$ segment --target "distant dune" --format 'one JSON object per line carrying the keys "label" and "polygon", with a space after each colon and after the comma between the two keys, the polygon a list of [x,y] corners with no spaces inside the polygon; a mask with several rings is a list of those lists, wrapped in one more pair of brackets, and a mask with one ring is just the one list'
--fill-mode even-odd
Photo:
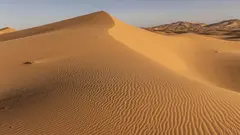
{"label": "distant dune", "polygon": [[105,12],[101,11],[87,15],[42,26],[6,34],[0,36],[0,59],[1,63],[0,70],[0,135],[48,135],[52,134],[61,135],[93,135],[97,134],[110,135],[121,134],[125,135],[156,134],[194,134],[212,135],[216,134],[229,135],[240,135],[240,43],[236,42],[217,39],[195,34],[171,35],[158,34],[126,24]]}
{"label": "distant dune", "polygon": [[231,20],[227,20],[216,23],[210,24],[198,23],[184,22],[182,21],[169,24],[162,25],[153,27],[145,28],[144,29],[154,32],[160,33],[158,32],[173,33],[179,34],[186,33],[193,33],[205,35],[211,35],[219,38],[231,40],[240,40],[240,20],[238,19],[233,19]]}
{"label": "distant dune", "polygon": [[8,27],[4,27],[6,28],[1,28],[0,30],[0,34],[4,34],[9,33],[16,31],[15,29]]}

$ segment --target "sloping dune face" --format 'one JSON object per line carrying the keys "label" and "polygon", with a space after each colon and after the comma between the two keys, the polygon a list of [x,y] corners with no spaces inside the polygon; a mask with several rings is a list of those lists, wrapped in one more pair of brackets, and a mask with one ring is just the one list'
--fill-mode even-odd
{"label": "sloping dune face", "polygon": [[[115,22],[116,27],[109,30],[109,33],[113,38],[129,47],[130,48],[142,54],[166,67],[174,71],[180,75],[187,77],[188,79],[195,80],[202,83],[209,84],[213,86],[219,87],[230,90],[240,91],[240,71],[239,73],[240,65],[240,42],[235,42],[220,40],[202,36],[191,34],[186,34],[182,36],[175,36],[157,35],[144,30],[133,27],[123,23],[113,17]],[[126,36],[126,32],[127,33],[132,36]]]}
{"label": "sloping dune face", "polygon": [[[190,35],[186,35],[182,37],[167,37],[151,33],[125,24],[104,12],[98,12],[89,15],[64,21],[27,30],[6,37],[6,35],[0,36],[0,58],[1,62],[0,71],[0,134],[8,135],[29,134],[87,134],[129,134],[133,135],[148,134],[240,134],[240,95],[228,88],[226,84],[233,85],[235,91],[239,88],[236,83],[231,82],[225,83],[224,87],[216,85],[216,79],[213,72],[208,64],[212,61],[221,66],[235,63],[233,69],[238,68],[237,62],[238,58],[238,46],[230,42],[225,43],[221,41]],[[237,71],[230,75],[231,68],[222,67],[223,71],[222,75],[233,76],[239,80]],[[208,47],[210,43],[219,43],[220,48],[216,45]],[[46,29],[54,29],[47,32],[41,30]],[[205,45],[200,45],[199,41],[204,41]],[[231,47],[237,51],[234,55]],[[216,47],[220,53],[215,54]],[[210,56],[210,60],[202,61]],[[196,64],[192,61],[196,57]],[[220,60],[229,61],[224,63]],[[194,43],[191,47],[189,43]],[[203,75],[204,71],[208,75]],[[204,54],[212,49],[211,52]],[[200,66],[201,62],[205,65]],[[224,44],[232,44],[227,46]],[[228,60],[236,60],[231,62]]]}

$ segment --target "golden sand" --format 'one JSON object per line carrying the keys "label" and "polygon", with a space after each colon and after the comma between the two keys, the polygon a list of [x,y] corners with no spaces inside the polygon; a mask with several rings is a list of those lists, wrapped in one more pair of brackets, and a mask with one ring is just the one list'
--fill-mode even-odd
{"label": "golden sand", "polygon": [[121,134],[125,135],[156,134],[179,134],[183,135],[190,134],[210,134],[235,135],[240,134],[240,43],[211,38],[192,34],[170,36],[152,33],[126,24],[102,11],[80,17],[38,27],[6,34],[0,36],[0,128],[0,135],[38,135],[42,134],[83,135],[97,134],[110,135]]}

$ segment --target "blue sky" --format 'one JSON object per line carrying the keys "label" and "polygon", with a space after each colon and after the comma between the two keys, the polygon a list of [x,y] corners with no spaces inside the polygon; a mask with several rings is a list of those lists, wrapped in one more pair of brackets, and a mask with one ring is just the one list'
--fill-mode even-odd
{"label": "blue sky", "polygon": [[178,21],[188,21],[210,23],[228,19],[236,18],[240,19],[240,0],[0,0],[0,28],[8,26],[18,29],[23,29],[53,22],[58,21],[69,18],[79,16],[96,11],[103,10],[111,14],[121,20],[127,23],[140,27],[151,26]]}

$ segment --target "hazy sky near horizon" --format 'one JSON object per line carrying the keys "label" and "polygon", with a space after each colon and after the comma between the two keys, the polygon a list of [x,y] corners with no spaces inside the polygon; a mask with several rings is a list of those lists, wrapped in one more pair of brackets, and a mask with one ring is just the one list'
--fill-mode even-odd
{"label": "hazy sky near horizon", "polygon": [[223,20],[236,18],[239,19],[240,17],[240,0],[0,0],[0,28],[8,26],[18,29],[23,29],[27,28],[41,25],[74,17],[101,10],[103,10],[111,14],[121,20],[127,23],[137,26],[142,27],[151,26],[178,21],[187,21],[209,23],[215,22]]}

